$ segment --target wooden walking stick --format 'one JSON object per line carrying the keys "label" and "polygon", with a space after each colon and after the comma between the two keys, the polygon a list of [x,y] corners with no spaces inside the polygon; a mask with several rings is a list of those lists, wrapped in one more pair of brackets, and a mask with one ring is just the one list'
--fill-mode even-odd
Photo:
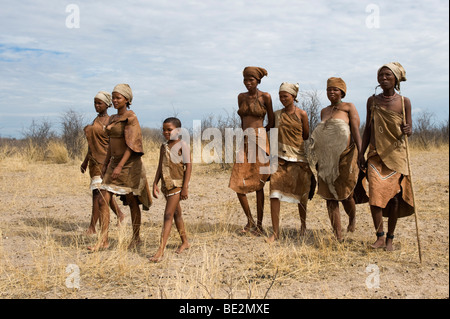
{"label": "wooden walking stick", "polygon": [[[418,248],[420,263],[422,263],[422,257],[420,241],[419,234],[418,220],[416,206],[415,200],[415,196],[413,186],[412,176],[410,162],[410,157],[408,141],[408,137],[405,133],[404,137],[405,139],[407,157],[407,161],[409,176],[411,183],[411,188],[413,200],[414,209],[414,213],[416,229],[416,234],[418,246]],[[402,101],[403,121],[403,125],[406,125],[406,116],[404,102],[404,98],[402,95]]]}

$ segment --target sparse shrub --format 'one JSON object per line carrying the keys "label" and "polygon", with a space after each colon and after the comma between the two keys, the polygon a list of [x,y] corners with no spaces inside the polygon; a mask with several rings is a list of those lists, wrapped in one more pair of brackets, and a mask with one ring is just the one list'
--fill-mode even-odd
{"label": "sparse shrub", "polygon": [[434,119],[435,119],[435,114],[429,111],[425,111],[419,113],[413,120],[413,133],[409,139],[412,146],[422,149],[428,149],[431,147],[438,147],[447,144],[448,146],[449,138],[449,119],[441,123],[436,123]]}
{"label": "sparse shrub", "polygon": [[83,115],[78,113],[70,109],[61,115],[61,119],[62,131],[61,138],[67,149],[70,158],[78,158],[82,157],[85,149],[85,143],[86,143],[83,129],[86,125],[85,120]]}
{"label": "sparse shrub", "polygon": [[46,152],[46,159],[56,164],[63,164],[69,162],[69,154],[66,147],[65,146],[61,141],[52,141],[48,144]]}

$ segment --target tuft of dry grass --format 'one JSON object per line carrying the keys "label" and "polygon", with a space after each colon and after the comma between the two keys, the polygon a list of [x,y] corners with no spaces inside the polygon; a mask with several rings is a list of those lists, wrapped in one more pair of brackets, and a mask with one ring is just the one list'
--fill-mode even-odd
{"label": "tuft of dry grass", "polygon": [[[222,298],[256,298],[448,298],[448,230],[449,192],[448,179],[448,148],[428,150],[412,150],[412,165],[424,263],[419,264],[414,217],[399,220],[395,240],[396,250],[392,253],[369,249],[369,245],[374,239],[374,231],[368,205],[357,205],[357,230],[347,234],[344,243],[339,244],[334,239],[324,200],[316,196],[308,204],[307,224],[308,230],[304,237],[299,234],[300,222],[296,205],[281,203],[281,240],[269,246],[262,237],[238,235],[246,221],[236,195],[227,187],[230,171],[217,164],[194,164],[189,199],[181,203],[191,248],[179,255],[174,251],[181,242],[174,226],[164,258],[158,265],[148,261],[159,245],[165,199],[156,199],[149,212],[143,212],[141,232],[143,244],[136,250],[127,250],[131,234],[129,209],[119,204],[127,216],[123,226],[118,227],[113,213],[110,228],[110,249],[96,253],[89,253],[86,248],[97,240],[96,236],[87,236],[83,233],[89,225],[91,209],[91,194],[88,188],[90,176],[79,173],[79,161],[69,161],[63,164],[34,161],[10,149],[0,151],[0,298]],[[146,166],[148,180],[151,185],[157,164],[159,144],[146,141],[143,160]],[[379,268],[380,288],[369,288],[366,284],[368,264]],[[263,225],[268,234],[271,230],[270,205],[267,199]],[[249,194],[252,211],[255,212],[255,194]],[[346,226],[347,218],[341,207],[342,224]],[[79,288],[73,286],[75,276],[79,276]]]}

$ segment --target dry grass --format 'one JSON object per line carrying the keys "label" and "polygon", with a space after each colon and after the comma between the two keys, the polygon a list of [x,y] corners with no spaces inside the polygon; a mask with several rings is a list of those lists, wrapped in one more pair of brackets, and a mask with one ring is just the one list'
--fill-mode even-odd
{"label": "dry grass", "polygon": [[[113,217],[110,228],[111,248],[103,252],[89,253],[86,247],[96,241],[96,237],[83,235],[90,219],[91,195],[88,188],[89,177],[80,173],[78,161],[69,161],[63,164],[29,161],[25,155],[6,149],[0,150],[0,298],[277,298],[448,298],[449,240],[448,147],[428,150],[412,150],[412,166],[424,261],[419,264],[414,218],[409,217],[399,221],[395,241],[398,249],[391,253],[371,250],[367,247],[375,238],[368,205],[357,206],[357,231],[347,235],[343,245],[334,241],[324,201],[317,196],[308,204],[308,231],[305,237],[299,237],[299,216],[295,205],[282,203],[282,240],[272,245],[266,244],[263,237],[242,236],[237,233],[246,222],[236,196],[227,186],[230,172],[222,170],[218,164],[194,165],[189,199],[181,203],[191,248],[180,255],[174,253],[180,241],[175,228],[172,232],[163,261],[157,264],[149,263],[148,259],[158,247],[165,201],[158,198],[148,212],[143,212],[142,236],[143,244],[138,250],[130,251],[126,249],[131,231],[129,209],[121,206],[127,216],[125,226],[117,227]],[[156,168],[159,147],[147,141],[144,149],[155,151],[144,156],[149,182],[152,182]],[[380,288],[367,288],[365,267],[375,263],[380,269]],[[73,263],[79,267],[80,289],[73,288],[65,282],[75,274],[65,269]],[[269,200],[266,195],[264,227],[270,232]],[[250,194],[249,199],[255,211],[255,196]],[[343,224],[347,223],[342,212]]]}

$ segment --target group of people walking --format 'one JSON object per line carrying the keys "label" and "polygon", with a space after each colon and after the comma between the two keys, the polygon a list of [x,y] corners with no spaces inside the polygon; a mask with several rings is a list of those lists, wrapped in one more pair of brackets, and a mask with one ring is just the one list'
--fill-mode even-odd
{"label": "group of people walking", "polygon": [[[333,77],[327,80],[327,96],[331,104],[321,110],[321,121],[310,135],[308,113],[296,106],[299,84],[284,82],[279,87],[279,98],[283,108],[274,112],[271,95],[258,89],[261,79],[269,73],[262,67],[246,67],[243,71],[243,82],[248,92],[238,94],[238,111],[244,136],[243,145],[237,152],[230,179],[229,186],[236,193],[247,220],[241,232],[256,235],[263,235],[264,185],[270,183],[270,206],[273,230],[267,241],[272,242],[280,238],[280,201],[297,204],[301,223],[300,233],[304,234],[306,230],[307,201],[313,198],[315,192],[326,200],[329,217],[337,241],[343,241],[339,208],[340,201],[349,217],[348,231],[355,231],[356,204],[369,201],[377,239],[371,247],[393,250],[392,244],[397,219],[414,213],[410,177],[406,161],[405,135],[412,134],[411,105],[409,99],[400,95],[400,82],[407,80],[404,68],[397,62],[384,64],[378,69],[377,79],[382,92],[368,98],[366,126],[362,138],[359,133],[360,119],[354,104],[342,101],[347,92],[346,84],[341,78]],[[100,220],[100,234],[98,242],[88,249],[97,251],[108,248],[109,207],[116,214],[119,223],[125,218],[112,195],[117,195],[130,209],[133,233],[130,247],[140,244],[141,205],[147,211],[153,202],[141,157],[143,153],[142,134],[136,114],[129,109],[133,98],[131,88],[126,84],[118,84],[111,94],[102,90],[94,97],[94,104],[98,115],[91,125],[86,126],[85,132],[88,143],[88,153],[80,168],[83,173],[89,167],[93,195],[92,216],[88,233],[95,233],[95,223]],[[182,241],[176,253],[180,253],[189,247],[179,201],[187,199],[192,166],[189,146],[179,136],[181,121],[171,116],[163,122],[163,135],[166,141],[161,145],[159,162],[153,184],[152,196],[157,198],[161,190],[166,200],[160,247],[150,260],[156,262],[161,260],[174,220]],[[269,161],[257,157],[270,155],[270,143],[267,135],[271,128],[277,128],[278,139],[276,172],[268,170]],[[256,192],[256,222],[252,215],[246,194]],[[112,104],[118,113],[108,117],[107,110]],[[385,235],[382,216],[388,217],[388,229]],[[368,194],[361,183],[368,179]],[[310,138],[308,150],[304,142]],[[310,167],[317,171],[317,178]]]}

